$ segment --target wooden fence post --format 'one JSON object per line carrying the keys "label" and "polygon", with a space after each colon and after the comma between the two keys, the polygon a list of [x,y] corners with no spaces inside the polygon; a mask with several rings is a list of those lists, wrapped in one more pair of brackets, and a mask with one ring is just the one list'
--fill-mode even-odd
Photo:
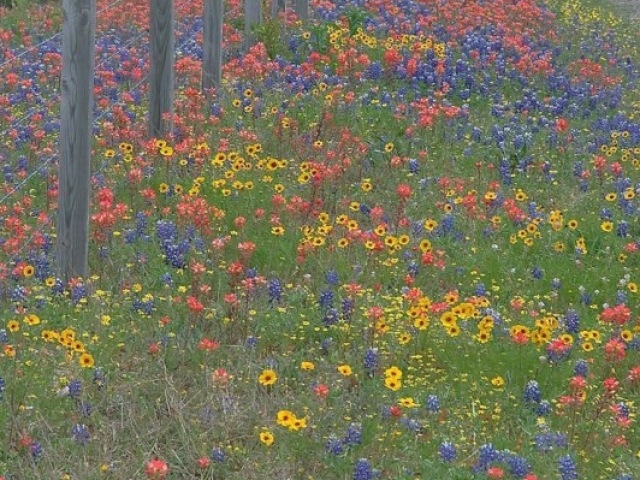
{"label": "wooden fence post", "polygon": [[172,123],[174,91],[174,17],[174,0],[150,0],[150,31],[151,43],[149,109],[149,120],[148,131],[150,137],[154,138],[161,137],[172,131]]}
{"label": "wooden fence post", "polygon": [[202,88],[203,93],[214,87],[219,90],[221,81],[222,55],[223,15],[223,0],[205,0],[204,9],[203,45]]}
{"label": "wooden fence post", "polygon": [[95,58],[96,0],[62,0],[63,19],[61,94],[59,152],[57,246],[57,263],[60,277],[65,283],[75,277],[88,278],[89,195],[90,189],[90,160],[93,132],[93,89]]}
{"label": "wooden fence post", "polygon": [[272,0],[271,7],[271,18],[273,19],[277,19],[279,15],[279,12],[284,9],[284,2],[281,0]]}
{"label": "wooden fence post", "polygon": [[261,23],[261,0],[245,0],[245,32],[244,47],[245,51],[248,51],[250,47],[254,44],[256,39],[253,33],[253,27]]}
{"label": "wooden fence post", "polygon": [[298,18],[299,19],[305,21],[309,19],[309,0],[295,0],[295,12]]}

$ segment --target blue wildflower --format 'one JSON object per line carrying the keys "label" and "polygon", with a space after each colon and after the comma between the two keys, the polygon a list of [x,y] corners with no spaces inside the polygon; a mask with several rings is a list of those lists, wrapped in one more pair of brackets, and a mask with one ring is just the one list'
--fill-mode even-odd
{"label": "blue wildflower", "polygon": [[439,412],[441,406],[439,397],[436,395],[430,394],[427,398],[425,404],[428,412],[434,414]]}
{"label": "blue wildflower", "polygon": [[578,359],[580,360],[577,360],[574,366],[574,374],[578,376],[585,377],[588,375],[589,370],[589,366],[587,362],[583,359]]}
{"label": "blue wildflower", "polygon": [[79,397],[82,391],[82,384],[81,380],[77,379],[72,379],[74,380],[71,380],[68,386],[68,394],[71,398],[75,398],[74,399]]}
{"label": "blue wildflower", "polygon": [[342,442],[346,445],[357,445],[361,444],[362,440],[362,428],[361,424],[357,423],[351,423],[348,428],[345,436]]}
{"label": "blue wildflower", "polygon": [[86,445],[90,439],[90,434],[89,430],[87,426],[83,424],[76,424],[72,427],[71,434],[73,439],[78,443],[82,445]]}
{"label": "blue wildflower", "polygon": [[222,463],[225,461],[226,457],[225,453],[222,449],[218,448],[216,448],[212,450],[210,457],[213,462],[218,463]]}
{"label": "blue wildflower", "polygon": [[32,441],[29,446],[29,448],[31,455],[34,460],[37,460],[42,456],[43,452],[43,448],[39,441]]}
{"label": "blue wildflower", "polygon": [[326,272],[325,277],[325,281],[330,285],[336,286],[339,282],[339,277],[338,273],[334,270],[331,270]]}
{"label": "blue wildflower", "polygon": [[538,382],[534,380],[530,380],[526,385],[524,389],[523,395],[525,403],[529,404],[534,403],[539,404],[541,400],[541,393],[540,388]]}
{"label": "blue wildflower", "polygon": [[269,303],[271,304],[276,303],[280,303],[282,299],[283,289],[282,282],[278,279],[271,279],[268,283],[268,288],[267,286],[269,297]]}
{"label": "blue wildflower", "polygon": [[438,452],[440,457],[443,462],[450,463],[454,461],[456,456],[456,451],[455,447],[451,442],[445,441],[439,447]]}
{"label": "blue wildflower", "polygon": [[561,476],[561,480],[577,480],[579,477],[576,466],[575,462],[570,454],[562,457],[558,461],[558,470]]}
{"label": "blue wildflower", "polygon": [[318,301],[320,308],[325,311],[333,307],[334,293],[332,290],[324,289],[320,294]]}
{"label": "blue wildflower", "polygon": [[378,365],[378,348],[368,348],[364,355],[364,368],[367,373],[370,377],[373,377],[376,369]]}
{"label": "blue wildflower", "polygon": [[343,442],[338,438],[334,435],[330,436],[325,444],[325,449],[330,453],[334,455],[339,455],[343,453],[344,449]]}
{"label": "blue wildflower", "polygon": [[372,480],[377,477],[377,471],[373,469],[370,463],[367,459],[362,458],[357,461],[354,469],[353,480]]}

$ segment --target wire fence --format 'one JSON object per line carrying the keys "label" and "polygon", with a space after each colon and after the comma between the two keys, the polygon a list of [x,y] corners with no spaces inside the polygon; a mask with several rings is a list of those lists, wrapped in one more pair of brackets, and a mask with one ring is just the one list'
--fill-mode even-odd
{"label": "wire fence", "polygon": [[[52,155],[40,161],[36,169],[11,188],[11,190],[0,198],[0,206],[8,201],[10,197],[23,188],[32,179],[39,174],[43,174],[54,162],[55,156]],[[124,44],[118,46],[118,51],[101,60],[96,64],[95,69],[97,71],[119,57],[127,49],[149,35],[149,31],[142,31]],[[0,132],[0,138],[17,129],[21,126],[29,122],[33,116],[41,111],[42,107],[31,107],[28,111],[16,119],[12,120],[10,126]],[[58,36],[61,32],[57,34],[49,37],[26,51],[21,53],[20,56],[24,56],[29,52],[34,50]],[[118,0],[101,9],[97,13],[103,13],[113,8],[125,0]],[[121,93],[131,93],[141,85],[147,78],[145,75],[140,82],[129,90]],[[103,118],[110,111],[107,109],[95,118],[94,123]],[[176,11],[185,6],[189,3],[187,2],[182,2],[180,5],[176,6]],[[0,64],[0,68],[19,57],[17,56],[4,64]],[[185,44],[196,36],[198,32],[194,32]],[[185,45],[178,45],[178,51]],[[118,105],[113,103],[112,107]]]}
{"label": "wire fence", "polygon": [[[0,72],[6,66],[24,57],[29,53],[35,50],[53,40],[62,36],[63,32],[62,30],[57,32],[53,35],[41,41],[37,44],[30,47],[26,50],[14,56],[0,64]],[[102,14],[110,10],[125,0],[117,0],[97,11],[96,15]]]}
{"label": "wire fence", "polygon": [[[39,235],[43,235],[46,229],[51,227],[51,222],[45,222],[38,228],[33,231],[30,235],[22,244],[14,256],[19,257],[32,243]],[[125,106],[125,102],[116,102],[103,110],[99,115],[94,118],[93,123],[95,125],[112,111],[114,106]],[[187,39],[182,41],[177,47],[178,51],[194,39],[203,29],[199,28],[192,33]],[[94,179],[104,171],[111,161],[103,160],[98,168],[91,174]],[[143,85],[148,79],[148,73],[132,87],[124,93],[132,93]],[[40,167],[21,182],[21,185],[24,185],[45,166],[44,164]],[[50,165],[56,157],[51,155],[46,161],[46,165]],[[0,205],[7,198],[12,194],[9,194],[0,199]]]}
{"label": "wire fence", "polygon": [[[36,168],[18,183],[12,186],[11,190],[0,198],[0,206],[9,201],[11,197],[24,188],[37,176],[47,176],[50,169],[57,164],[58,155],[54,153],[41,160]],[[14,258],[19,258],[33,246],[33,242],[52,228],[54,222],[50,219],[30,231],[30,235],[22,241],[20,247],[10,255]],[[184,54],[186,46],[191,42],[202,32],[203,25],[202,23],[189,34],[186,38],[182,38],[176,47],[177,54]],[[116,106],[127,106],[124,101],[112,102],[98,114],[94,116],[93,123],[94,128],[98,128],[98,123],[111,113]],[[148,72],[132,86],[123,91],[119,92],[121,98],[138,90],[148,82]],[[124,45],[120,46],[121,49],[129,48],[149,34],[145,31],[128,40]],[[33,108],[9,128],[6,133],[21,125],[38,110]],[[110,163],[110,159],[105,159],[92,173],[92,179],[103,173]],[[100,60],[96,67],[98,69],[117,59],[118,52]],[[225,13],[225,19],[242,12],[240,8]],[[114,6],[124,1],[119,0],[109,5]]]}

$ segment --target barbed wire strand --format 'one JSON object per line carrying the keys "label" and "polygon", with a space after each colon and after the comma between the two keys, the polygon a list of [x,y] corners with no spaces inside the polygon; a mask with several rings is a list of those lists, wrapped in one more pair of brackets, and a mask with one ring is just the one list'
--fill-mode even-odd
{"label": "barbed wire strand", "polygon": [[[44,167],[48,166],[55,157],[51,156],[43,162],[30,174],[19,183],[7,194],[0,198],[0,206],[10,197],[22,188],[29,180],[42,171]],[[0,133],[0,137],[11,131],[23,123],[34,114],[37,113],[35,108],[33,108],[20,118],[17,123],[13,122],[11,126]],[[127,48],[144,36],[148,35],[148,31],[143,31],[142,33],[126,43],[122,48]],[[125,93],[130,93],[137,89],[149,77],[146,76],[139,82]],[[125,0],[117,0],[108,6],[100,10],[98,13],[103,12]],[[113,55],[97,64],[95,68],[96,70],[118,54]],[[95,122],[104,117],[109,110],[107,109],[100,115],[93,120]],[[175,9],[186,6],[188,2],[184,2]],[[197,35],[197,31],[186,41],[189,41]],[[183,47],[186,42],[178,47],[179,48]],[[115,103],[113,106],[119,105]]]}
{"label": "barbed wire strand", "polygon": [[[108,57],[103,59],[99,63],[95,65],[95,70],[97,70],[104,65],[118,56],[122,52],[116,52]],[[121,48],[127,48],[129,47],[138,40],[148,35],[149,33],[145,31],[144,31],[120,47]]]}
{"label": "barbed wire strand", "polygon": [[36,107],[32,107],[29,111],[20,117],[16,119],[12,120],[10,126],[6,129],[0,132],[0,137],[2,137],[10,132],[14,129],[23,124],[26,120],[31,118],[36,112]]}
{"label": "barbed wire strand", "polygon": [[[13,188],[11,192],[0,199],[0,205],[8,198],[25,185],[30,179],[41,171],[51,163],[55,159],[56,155],[51,155],[33,172],[17,185]],[[42,226],[35,230],[13,256],[19,256],[31,243],[34,238],[39,234],[44,232],[45,228],[49,226],[51,222],[45,222]],[[119,105],[126,105],[122,102],[118,102],[105,109],[101,114],[94,118],[92,123],[95,124],[100,120],[105,117],[114,106]],[[178,51],[197,36],[202,29],[197,29],[185,40],[181,42],[177,49]],[[127,90],[126,93],[131,93],[141,87],[148,79],[148,73],[132,87]],[[91,175],[94,177],[103,171],[109,163],[108,161],[103,161],[98,169]],[[235,13],[241,9],[237,9],[230,13]]]}
{"label": "barbed wire strand", "polygon": [[[62,35],[63,31],[59,31],[53,35],[43,40],[37,44],[30,47],[26,50],[14,56],[0,64],[0,70],[7,65],[14,62],[52,40]],[[96,16],[101,14],[109,10],[119,4],[125,0],[116,0],[108,5],[97,11]]]}
{"label": "barbed wire strand", "polygon": [[[12,191],[0,198],[0,205],[2,204],[10,197],[24,186],[32,178],[43,170],[43,168],[49,165],[55,157],[55,155],[51,155],[43,162],[30,174],[22,180],[19,184],[15,185]],[[93,124],[95,124],[113,110],[113,107],[118,106],[125,106],[126,104],[122,102],[116,102],[105,109],[100,114],[93,119]],[[140,88],[145,81],[148,80],[148,73],[132,87],[122,93],[131,93]],[[200,29],[195,30],[189,37],[180,44],[177,48],[179,50],[196,37],[199,32],[200,34]],[[103,164],[95,173],[101,172],[104,168],[105,161]]]}

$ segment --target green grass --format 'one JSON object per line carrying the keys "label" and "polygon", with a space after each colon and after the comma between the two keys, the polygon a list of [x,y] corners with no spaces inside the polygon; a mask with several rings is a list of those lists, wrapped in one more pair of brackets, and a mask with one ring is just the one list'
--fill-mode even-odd
{"label": "green grass", "polygon": [[[451,102],[470,106],[465,121],[438,119],[433,128],[414,128],[415,114],[396,115],[396,109],[434,91],[388,75],[372,82],[347,71],[342,91],[313,79],[310,91],[299,95],[260,80],[228,81],[218,102],[225,112],[218,120],[188,118],[189,135],[210,146],[205,155],[193,144],[167,161],[155,147],[136,141],[137,122],[126,134],[98,135],[94,163],[104,166],[104,184],[127,209],[110,228],[92,224],[92,232],[106,235],[92,239],[87,298],[74,305],[70,288],[60,295],[45,281],[19,273],[5,284],[30,288],[23,313],[9,300],[0,318],[3,328],[16,318],[20,328],[8,335],[18,354],[0,356],[0,374],[6,384],[0,418],[0,474],[13,479],[144,479],[145,462],[159,456],[171,466],[170,479],[352,479],[357,459],[368,458],[384,479],[468,479],[488,477],[471,471],[484,443],[524,456],[540,479],[558,478],[558,458],[572,454],[583,479],[610,478],[639,470],[640,439],[634,425],[625,430],[616,423],[610,408],[624,400],[635,416],[638,384],[626,378],[639,359],[632,349],[620,363],[605,359],[604,344],[621,330],[598,320],[606,304],[615,305],[618,290],[625,289],[634,317],[640,304],[629,283],[638,281],[639,254],[619,259],[626,245],[639,236],[632,221],[628,238],[602,231],[601,208],[612,207],[615,222],[626,217],[605,196],[615,190],[615,178],[607,172],[582,193],[572,171],[576,159],[595,175],[591,156],[563,135],[555,147],[549,145],[546,130],[534,134],[526,150],[474,142],[470,125],[481,126],[486,137],[494,124],[509,124],[492,116],[490,99],[477,93],[465,102],[453,96]],[[566,333],[561,321],[568,310],[576,310],[583,336],[598,332],[591,354],[580,347],[588,341],[575,332],[569,359],[550,362],[545,341],[536,341],[533,331],[557,338]],[[360,204],[384,209],[388,228],[379,238],[392,242],[407,234],[408,244],[373,252],[337,218],[347,215],[366,236],[384,221],[359,209]],[[170,266],[156,230],[158,220],[174,223],[180,240],[192,238],[184,268]],[[334,71],[340,60],[328,41],[329,27],[293,28],[303,60],[314,49],[333,55],[327,66]],[[514,224],[505,210],[486,208],[483,200],[497,191],[524,211],[531,200],[541,209],[541,220]],[[569,395],[576,360],[584,358],[590,365],[584,406],[560,408],[563,396]],[[573,10],[557,19],[567,40],[588,42],[604,28],[599,20],[571,29]],[[522,397],[528,381],[536,379],[552,413],[540,416]],[[639,181],[638,167],[623,158],[624,136],[606,139],[619,150],[604,154],[609,164],[618,160],[633,183]],[[294,57],[274,23],[264,29],[268,55]],[[333,456],[324,446],[330,438],[343,438],[352,424],[360,424],[362,439]],[[564,432],[568,445],[543,454],[534,447],[537,433]],[[621,51],[640,61],[630,23],[604,23],[619,30]],[[449,304],[428,313],[429,327],[421,331],[414,323],[411,294],[423,308],[449,299]],[[407,278],[410,258],[421,264],[420,240],[431,241],[435,265],[421,265],[415,279]],[[69,327],[84,345],[75,350],[42,338],[42,330],[60,334]],[[603,108],[590,116],[570,118],[571,125],[586,142],[597,116],[615,112]],[[412,231],[430,218],[441,224],[453,218],[452,235]],[[42,180],[30,181],[33,206],[51,212]],[[515,79],[504,81],[502,104],[522,98],[525,88]],[[297,431],[277,423],[277,413],[288,409],[308,423]],[[469,302],[479,302],[470,315],[457,311],[457,333],[444,327],[441,312],[469,308]],[[214,162],[222,138],[244,162]],[[330,291],[339,321],[329,326],[319,302]],[[404,373],[400,390],[385,388],[385,371],[394,365]],[[458,457],[450,464],[439,460],[438,449],[444,440],[454,442]],[[497,169],[503,155],[512,163],[512,185],[501,184]],[[72,439],[71,427],[85,424],[92,438],[84,446]],[[226,460],[200,469],[196,461],[221,448]],[[635,93],[629,90],[618,108],[629,119],[634,113]],[[623,385],[616,395],[605,394],[601,382],[614,375]],[[347,12],[352,35],[368,14],[359,9]],[[531,333],[527,345],[518,344],[509,328],[521,325]],[[493,317],[486,344],[477,340],[483,316]],[[141,211],[148,220],[139,239],[128,242]],[[541,99],[554,93],[541,76],[532,83]],[[557,58],[560,69],[583,53],[574,47]],[[100,370],[80,367],[81,349],[90,352]],[[279,376],[274,386],[260,385],[259,376],[268,368]],[[377,349],[378,365],[367,372],[363,360],[370,349]],[[380,59],[384,49],[354,43],[359,50]],[[133,161],[125,160],[118,143],[132,142]],[[178,185],[193,197],[163,194],[163,189]],[[430,413],[426,404],[431,394],[440,398],[440,411]],[[401,182],[413,190],[406,203],[395,192]],[[10,153],[11,161],[24,152],[35,163],[40,156],[24,148]],[[23,3],[2,21],[13,24],[26,7]],[[532,154],[534,167],[518,172],[518,162]],[[475,195],[478,211],[466,212],[464,198]],[[187,303],[191,295],[203,303],[203,312],[192,311]],[[29,451],[35,440],[45,451],[36,461]],[[547,159],[555,173],[550,181],[539,167]],[[207,208],[190,217],[189,205],[198,200]],[[273,446],[261,444],[259,433],[273,432]],[[240,254],[239,244],[254,242],[253,255]],[[419,172],[408,172],[408,158],[419,158]],[[81,380],[81,392],[69,395],[70,381]],[[220,345],[206,352],[202,339],[215,339]],[[555,210],[563,212],[559,229],[550,221]],[[573,250],[583,237],[587,253],[578,256]],[[26,313],[37,313],[41,323],[29,326]],[[479,282],[488,290],[483,302],[475,293]],[[253,110],[233,105],[251,96]],[[354,302],[352,314],[342,314],[345,300]],[[306,212],[301,205],[316,200],[323,202]],[[281,281],[281,296],[273,295],[274,279]],[[157,198],[150,202],[140,193],[148,188]],[[354,371],[343,377],[337,369],[346,364]],[[609,445],[624,434],[627,446]],[[205,101],[191,112],[210,112]],[[326,280],[329,270],[337,273],[338,283]],[[581,298],[581,288],[592,296],[590,305]],[[339,247],[340,238],[351,238],[348,248]],[[314,181],[312,169],[329,177]],[[273,202],[275,193],[283,194],[286,203]],[[185,94],[176,99],[187,113]],[[272,234],[278,224],[285,228],[282,236]],[[314,370],[304,370],[301,362],[313,362]],[[343,162],[332,174],[322,170]],[[281,163],[268,169],[272,157]],[[516,200],[522,189],[528,200]],[[454,48],[453,61],[463,57]],[[556,277],[563,286],[550,287]],[[586,0],[575,6],[597,5]]]}

